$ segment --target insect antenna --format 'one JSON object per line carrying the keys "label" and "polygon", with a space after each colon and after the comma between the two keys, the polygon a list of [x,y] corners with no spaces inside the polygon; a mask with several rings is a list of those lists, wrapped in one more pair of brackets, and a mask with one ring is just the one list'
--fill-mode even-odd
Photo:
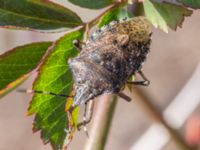
{"label": "insect antenna", "polygon": [[34,94],[34,93],[39,94],[52,95],[62,97],[67,97],[65,98],[72,97],[73,98],[75,96],[72,96],[64,94],[59,94],[51,92],[45,91],[36,90],[26,89],[18,89],[17,92],[27,93]]}

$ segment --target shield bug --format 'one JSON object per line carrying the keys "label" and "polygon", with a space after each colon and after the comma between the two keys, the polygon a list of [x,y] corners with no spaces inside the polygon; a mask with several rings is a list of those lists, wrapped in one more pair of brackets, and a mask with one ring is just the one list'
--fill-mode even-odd
{"label": "shield bug", "polygon": [[[130,100],[130,98],[121,92],[124,86],[127,82],[129,83],[147,85],[150,83],[146,78],[141,71],[142,64],[146,58],[147,53],[149,52],[151,40],[151,25],[145,17],[136,17],[129,20],[125,20],[118,22],[112,23],[101,29],[98,29],[86,42],[82,48],[78,42],[74,44],[80,47],[80,54],[76,57],[69,60],[68,62],[73,73],[74,81],[74,86],[75,94],[73,107],[86,103],[90,100],[100,95],[107,93],[113,93],[118,95],[126,99],[126,100]],[[128,79],[137,72],[143,77],[144,81],[129,82]]]}
{"label": "shield bug", "polygon": [[[107,93],[111,93],[116,94],[128,101],[132,100],[122,92],[123,88],[126,83],[132,84],[143,85],[148,85],[149,81],[144,75],[141,70],[142,64],[145,60],[150,48],[151,38],[151,26],[148,20],[144,17],[136,17],[129,20],[123,20],[119,22],[115,21],[96,31],[86,42],[83,47],[81,43],[77,41],[74,42],[75,46],[79,48],[80,52],[78,56],[69,60],[68,62],[73,74],[74,82],[74,87],[75,95],[73,104],[69,112],[70,112],[77,106],[84,104],[98,96]],[[50,92],[28,90],[20,90],[23,92],[35,93],[48,94],[65,97],[71,97],[64,94],[57,94]],[[143,79],[143,81],[129,81],[129,78],[136,73],[139,73]],[[86,117],[83,122],[79,123],[78,127],[79,126],[87,124],[90,121],[91,117],[90,115],[87,120]]]}

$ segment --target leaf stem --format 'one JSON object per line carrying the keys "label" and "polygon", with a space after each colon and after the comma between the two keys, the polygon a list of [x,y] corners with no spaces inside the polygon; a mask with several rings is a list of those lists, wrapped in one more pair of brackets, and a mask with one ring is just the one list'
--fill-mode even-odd
{"label": "leaf stem", "polygon": [[113,9],[123,5],[127,3],[127,0],[120,0],[122,1],[118,1],[107,7],[108,8],[104,10],[106,11],[104,11],[98,16],[92,20],[84,24],[88,24],[89,28],[90,28],[98,23],[99,19],[106,13],[112,10]]}

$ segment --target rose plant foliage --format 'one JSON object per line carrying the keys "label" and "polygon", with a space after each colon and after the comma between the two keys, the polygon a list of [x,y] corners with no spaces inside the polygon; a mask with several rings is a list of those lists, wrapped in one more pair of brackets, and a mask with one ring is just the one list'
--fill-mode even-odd
{"label": "rose plant foliage", "polygon": [[[87,39],[89,31],[92,27],[101,27],[114,20],[124,19],[124,17],[131,18],[135,16],[142,15],[147,17],[154,27],[158,27],[165,32],[168,32],[169,28],[175,30],[179,27],[181,27],[185,17],[192,15],[194,10],[200,8],[200,0],[154,0],[134,1],[134,3],[129,0],[69,0],[70,3],[88,9],[105,9],[100,15],[88,22],[84,22],[77,13],[63,5],[58,4],[47,0],[21,0],[20,3],[15,0],[0,0],[0,27],[6,29],[27,30],[33,32],[40,32],[53,35],[55,33],[63,31],[63,36],[55,41],[32,43],[16,47],[0,55],[0,98],[9,93],[27,79],[33,72],[37,72],[37,76],[33,84],[32,89],[42,91],[49,91],[54,93],[70,95],[72,91],[73,83],[72,73],[69,68],[68,59],[76,56],[79,52],[73,44],[73,41],[77,39],[83,41]],[[78,108],[72,112],[72,119],[67,112],[73,102],[73,99],[52,95],[40,94],[34,94],[30,103],[28,110],[28,115],[35,115],[33,126],[33,131],[40,131],[42,140],[46,143],[51,143],[53,150],[58,150],[63,149],[64,146],[70,142],[76,129],[75,126],[73,131],[69,133],[71,121],[78,122]],[[135,7],[129,7],[129,5],[135,5]],[[129,8],[137,8],[134,10]]]}

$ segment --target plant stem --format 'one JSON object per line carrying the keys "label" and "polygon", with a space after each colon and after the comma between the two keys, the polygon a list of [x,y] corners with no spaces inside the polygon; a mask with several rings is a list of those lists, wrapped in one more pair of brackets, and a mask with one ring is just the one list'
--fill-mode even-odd
{"label": "plant stem", "polygon": [[151,102],[149,96],[146,96],[144,92],[142,92],[139,88],[133,87],[132,89],[133,97],[135,97],[135,101],[133,101],[133,102],[137,101],[140,106],[145,110],[148,115],[149,113],[150,118],[155,122],[161,123],[167,129],[171,136],[171,137],[176,144],[182,149],[180,150],[194,150],[194,148],[189,147],[180,136],[177,132],[177,131],[173,129],[166,123],[161,114],[162,114]]}
{"label": "plant stem", "polygon": [[109,6],[107,6],[109,7],[98,16],[92,20],[86,23],[87,24],[89,25],[89,29],[90,28],[96,24],[97,24],[101,17],[106,13],[112,10],[113,9],[123,5],[127,3],[127,1],[125,0],[123,1],[118,1]]}
{"label": "plant stem", "polygon": [[[85,28],[87,31],[88,32],[89,32],[90,29],[99,22],[100,18],[106,13],[112,10],[113,9],[126,4],[127,2],[127,0],[121,0],[123,1],[118,1],[107,7],[108,8],[104,10],[106,11],[104,11],[99,15],[95,18],[88,22],[83,23],[80,25],[76,27],[71,30],[67,30],[67,32],[70,32],[78,30]],[[87,34],[88,36],[89,34],[87,32]],[[56,33],[58,33],[57,31]]]}
{"label": "plant stem", "polygon": [[104,150],[104,149],[107,139],[109,133],[109,129],[110,129],[113,116],[117,101],[117,100],[116,96],[108,95],[101,97],[98,102],[98,107],[97,105],[96,111],[93,117],[95,119],[93,119],[88,140],[86,142],[84,150]]}

